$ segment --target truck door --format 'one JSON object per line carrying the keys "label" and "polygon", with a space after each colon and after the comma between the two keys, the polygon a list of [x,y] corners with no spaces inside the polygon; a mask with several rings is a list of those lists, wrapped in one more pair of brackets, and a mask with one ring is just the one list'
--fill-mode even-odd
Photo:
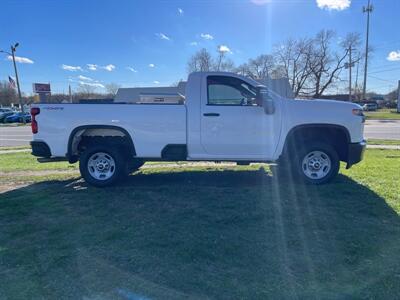
{"label": "truck door", "polygon": [[206,92],[204,89],[202,94],[201,117],[201,143],[208,157],[213,158],[238,159],[271,159],[276,147],[278,140],[280,131],[279,114],[279,109],[273,114],[266,114],[262,106],[256,102],[257,89],[253,86],[240,78],[229,76],[213,75],[206,78]]}

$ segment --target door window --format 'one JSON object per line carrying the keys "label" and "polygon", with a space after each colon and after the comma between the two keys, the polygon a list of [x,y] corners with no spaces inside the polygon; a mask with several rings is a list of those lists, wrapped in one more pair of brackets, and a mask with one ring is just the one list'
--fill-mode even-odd
{"label": "door window", "polygon": [[255,88],[244,81],[240,79],[232,77],[226,76],[208,76],[207,79],[208,101],[208,105],[216,105],[245,106],[257,106],[256,100],[257,92]]}

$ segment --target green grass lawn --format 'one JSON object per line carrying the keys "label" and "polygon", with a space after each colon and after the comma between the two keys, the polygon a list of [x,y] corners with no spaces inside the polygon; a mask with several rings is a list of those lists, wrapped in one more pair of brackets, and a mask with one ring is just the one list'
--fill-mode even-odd
{"label": "green grass lawn", "polygon": [[19,153],[14,153],[0,154],[0,172],[28,171],[43,170],[74,170],[78,168],[78,164],[72,164],[72,165],[67,162],[63,162],[41,163],[37,162],[37,159],[28,152],[17,152]]}
{"label": "green grass lawn", "polygon": [[0,121],[0,127],[14,127],[27,126],[31,126],[30,123],[25,124],[25,125],[22,123],[1,123]]}
{"label": "green grass lawn", "polygon": [[400,119],[400,113],[397,113],[396,109],[380,109],[376,111],[367,111],[363,113],[366,115],[367,119],[384,119],[382,120],[389,119]]}
{"label": "green grass lawn", "polygon": [[[202,299],[206,298],[245,299],[393,299],[400,295],[400,150],[367,150],[365,160],[349,170],[342,169],[341,174],[333,183],[322,186],[306,186],[293,183],[289,178],[279,183],[267,166],[218,167],[146,168],[130,177],[128,181],[116,187],[101,189],[88,186],[75,174],[55,174],[22,177],[10,173],[0,176],[1,183],[31,184],[0,194],[0,298],[11,299],[65,298],[78,299]],[[0,163],[0,168],[23,165],[20,161],[31,164],[28,153],[10,155]]]}
{"label": "green grass lawn", "polygon": [[368,139],[367,142],[368,145],[390,145],[399,146],[400,144],[400,140],[396,140],[378,139]]}

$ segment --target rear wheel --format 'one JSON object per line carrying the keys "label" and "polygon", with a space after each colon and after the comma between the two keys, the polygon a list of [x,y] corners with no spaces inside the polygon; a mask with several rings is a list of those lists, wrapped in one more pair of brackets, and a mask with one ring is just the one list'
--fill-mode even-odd
{"label": "rear wheel", "polygon": [[87,148],[80,156],[80,173],[87,183],[99,187],[109,186],[116,183],[118,180],[122,179],[126,174],[125,158],[122,152],[117,148],[98,145],[100,146],[92,146]]}

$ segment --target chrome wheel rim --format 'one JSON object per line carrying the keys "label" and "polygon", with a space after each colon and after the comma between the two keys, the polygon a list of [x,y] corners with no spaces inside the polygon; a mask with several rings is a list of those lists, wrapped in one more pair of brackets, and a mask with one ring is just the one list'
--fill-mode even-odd
{"label": "chrome wheel rim", "polygon": [[304,158],[302,162],[302,170],[305,175],[309,178],[314,180],[316,179],[320,179],[324,178],[328,174],[332,167],[331,160],[328,155],[324,152],[320,151],[310,151]]}
{"label": "chrome wheel rim", "polygon": [[97,180],[106,180],[110,178],[114,175],[116,166],[114,159],[109,154],[102,152],[98,152],[90,156],[87,167],[89,172],[91,176]]}

